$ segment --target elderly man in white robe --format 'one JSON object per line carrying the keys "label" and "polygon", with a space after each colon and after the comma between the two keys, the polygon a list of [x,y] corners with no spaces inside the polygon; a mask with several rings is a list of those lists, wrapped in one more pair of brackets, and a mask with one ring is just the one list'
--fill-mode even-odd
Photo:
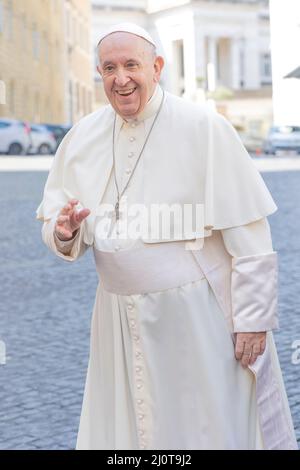
{"label": "elderly man in white robe", "polygon": [[[89,247],[93,248],[99,280],[92,319],[90,353],[76,449],[297,449],[297,444],[272,333],[277,326],[277,254],[273,249],[267,216],[276,210],[276,205],[235,131],[225,118],[205,105],[196,105],[165,92],[158,83],[165,60],[156,54],[155,41],[145,30],[135,25],[122,23],[108,30],[98,42],[99,71],[110,104],[81,119],[65,137],[58,150],[45,187],[43,200],[37,211],[37,218],[44,221],[42,232],[43,240],[56,255],[68,261],[76,261]],[[179,210],[168,219],[168,235],[162,234],[159,222],[145,218],[145,212],[160,206],[200,208],[196,225],[181,231],[183,212]],[[129,232],[130,221],[136,229]],[[144,208],[139,214],[136,206]]]}

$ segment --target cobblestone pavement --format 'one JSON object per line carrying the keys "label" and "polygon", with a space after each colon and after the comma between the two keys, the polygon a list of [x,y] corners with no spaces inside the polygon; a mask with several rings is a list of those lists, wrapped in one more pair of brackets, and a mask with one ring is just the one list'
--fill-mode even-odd
{"label": "cobblestone pavement", "polygon": [[[6,343],[7,364],[0,366],[0,449],[71,449],[75,447],[88,358],[90,321],[97,282],[97,278],[91,251],[75,263],[67,263],[57,258],[43,245],[40,235],[41,223],[35,220],[35,210],[41,199],[42,190],[47,176],[45,172],[0,173],[0,272],[1,276],[0,293],[0,339]],[[278,350],[298,438],[300,442],[300,365],[292,364],[292,342],[300,339],[300,236],[300,212],[299,199],[300,171],[264,173],[263,176],[280,210],[269,218],[272,228],[274,247],[280,254],[280,289],[279,298],[281,329],[276,335]]]}

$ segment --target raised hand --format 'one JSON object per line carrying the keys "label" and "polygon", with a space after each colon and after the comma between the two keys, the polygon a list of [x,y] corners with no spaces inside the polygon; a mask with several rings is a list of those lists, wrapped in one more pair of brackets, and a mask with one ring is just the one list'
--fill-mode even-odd
{"label": "raised hand", "polygon": [[245,333],[239,332],[241,333],[236,333],[235,354],[236,359],[240,361],[242,366],[245,368],[249,365],[253,365],[259,355],[263,354],[266,346],[266,332],[261,332]]}
{"label": "raised hand", "polygon": [[79,211],[76,211],[76,206],[79,201],[75,199],[71,199],[61,210],[55,224],[55,234],[60,240],[65,241],[72,239],[75,235],[80,226],[82,221],[90,214],[90,210],[85,208]]}

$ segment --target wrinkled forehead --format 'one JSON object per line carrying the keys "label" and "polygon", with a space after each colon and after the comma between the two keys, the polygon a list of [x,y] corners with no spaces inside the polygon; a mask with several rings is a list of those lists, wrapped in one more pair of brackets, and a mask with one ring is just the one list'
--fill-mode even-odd
{"label": "wrinkled forehead", "polygon": [[134,34],[126,32],[113,32],[102,39],[99,44],[98,47],[100,61],[107,59],[107,55],[118,56],[126,56],[144,58],[146,53],[150,53],[153,48],[152,44],[143,38]]}

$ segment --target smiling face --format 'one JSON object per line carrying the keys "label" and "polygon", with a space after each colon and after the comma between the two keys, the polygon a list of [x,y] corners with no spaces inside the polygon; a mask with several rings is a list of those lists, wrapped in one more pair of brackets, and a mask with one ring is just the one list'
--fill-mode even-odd
{"label": "smiling face", "polygon": [[130,33],[120,32],[116,32],[111,34],[103,39],[99,46],[99,60],[100,66],[97,68],[103,79],[104,89],[107,97],[116,112],[124,118],[134,118],[143,110],[154,91],[156,84],[159,80],[161,71],[164,64],[163,58],[155,55],[154,48],[150,43],[142,38]]}

